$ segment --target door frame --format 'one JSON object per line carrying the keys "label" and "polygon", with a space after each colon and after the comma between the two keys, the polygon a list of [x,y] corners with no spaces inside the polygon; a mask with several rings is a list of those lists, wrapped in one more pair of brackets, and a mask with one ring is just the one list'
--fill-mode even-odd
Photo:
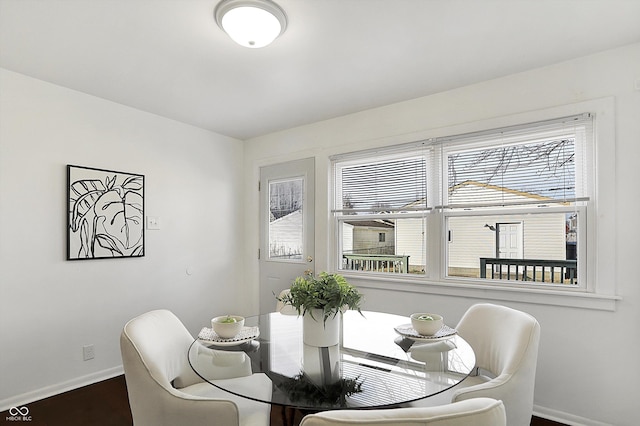
{"label": "door frame", "polygon": [[[259,171],[259,230],[259,270],[258,274],[259,286],[259,305],[261,314],[275,310],[276,301],[275,296],[282,290],[290,287],[291,283],[296,276],[303,275],[305,270],[314,270],[315,246],[315,157],[262,166]],[[270,257],[269,246],[268,222],[270,215],[269,200],[270,182],[275,182],[303,177],[303,203],[302,210],[303,232],[303,247],[300,259],[274,259]]]}

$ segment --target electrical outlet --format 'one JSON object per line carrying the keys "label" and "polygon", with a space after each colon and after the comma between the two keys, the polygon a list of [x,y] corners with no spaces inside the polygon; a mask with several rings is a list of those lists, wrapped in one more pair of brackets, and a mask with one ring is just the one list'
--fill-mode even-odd
{"label": "electrical outlet", "polygon": [[83,347],[83,360],[86,361],[93,359],[94,359],[95,355],[95,350],[94,345],[86,345],[84,346]]}

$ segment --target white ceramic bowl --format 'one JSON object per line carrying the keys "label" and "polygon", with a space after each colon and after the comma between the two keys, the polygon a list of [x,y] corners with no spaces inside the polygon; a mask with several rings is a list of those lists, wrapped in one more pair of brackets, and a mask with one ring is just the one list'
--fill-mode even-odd
{"label": "white ceramic bowl", "polygon": [[411,315],[411,322],[413,329],[421,335],[430,336],[435,334],[442,328],[443,324],[443,318],[441,315],[430,313],[415,313]]}
{"label": "white ceramic bowl", "polygon": [[[211,320],[212,327],[215,333],[220,337],[224,339],[234,338],[241,330],[244,325],[245,320],[244,317],[235,315],[226,315],[222,316],[216,317]],[[225,322],[229,318],[236,320],[232,322]]]}

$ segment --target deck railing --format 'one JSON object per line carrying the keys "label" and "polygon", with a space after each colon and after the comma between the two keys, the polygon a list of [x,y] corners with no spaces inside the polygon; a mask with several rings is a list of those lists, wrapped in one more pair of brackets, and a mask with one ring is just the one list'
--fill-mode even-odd
{"label": "deck railing", "polygon": [[564,283],[577,284],[577,260],[553,260],[531,259],[488,258],[480,258],[480,278],[487,278],[487,266],[490,266],[491,279],[500,279],[530,281],[539,282]]}
{"label": "deck railing", "polygon": [[343,269],[348,270],[354,270],[399,273],[408,273],[409,267],[409,255],[393,255],[371,254],[343,254]]}

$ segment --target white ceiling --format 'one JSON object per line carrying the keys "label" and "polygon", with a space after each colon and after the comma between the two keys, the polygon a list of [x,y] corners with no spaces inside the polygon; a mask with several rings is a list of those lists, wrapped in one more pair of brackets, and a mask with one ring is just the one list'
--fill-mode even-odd
{"label": "white ceiling", "polygon": [[640,41],[640,0],[276,0],[289,16],[288,30],[268,48],[249,49],[236,45],[215,24],[212,13],[218,0],[0,0],[0,67],[226,135],[243,139],[392,103],[407,100]]}

